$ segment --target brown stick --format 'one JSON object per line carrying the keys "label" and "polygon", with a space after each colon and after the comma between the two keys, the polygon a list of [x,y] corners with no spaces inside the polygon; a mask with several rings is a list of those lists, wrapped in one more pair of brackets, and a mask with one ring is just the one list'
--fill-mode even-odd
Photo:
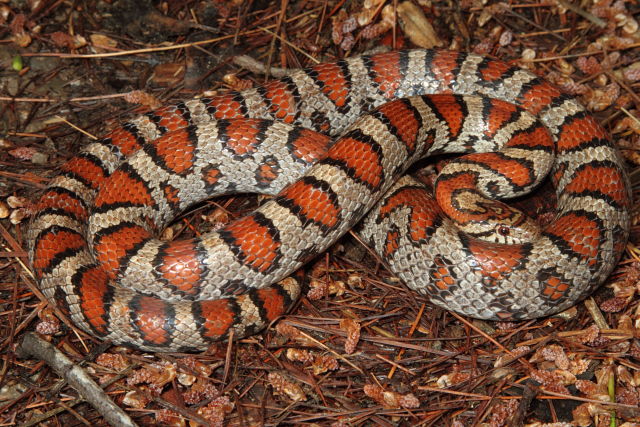
{"label": "brown stick", "polygon": [[97,410],[109,424],[114,426],[135,427],[138,425],[123,410],[114,403],[98,384],[91,379],[82,368],[76,365],[61,352],[52,345],[38,337],[35,333],[26,333],[16,351],[19,357],[27,358],[34,357],[44,361],[59,375],[73,387],[79,394],[83,398]]}

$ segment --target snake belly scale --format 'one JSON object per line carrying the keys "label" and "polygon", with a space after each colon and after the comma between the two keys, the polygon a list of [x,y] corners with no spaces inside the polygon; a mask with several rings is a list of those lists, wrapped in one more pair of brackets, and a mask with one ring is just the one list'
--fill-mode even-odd
{"label": "snake belly scale", "polygon": [[[86,148],[67,163],[41,196],[27,236],[31,261],[43,293],[85,331],[112,342],[151,351],[194,351],[206,348],[212,341],[254,333],[282,314],[301,291],[299,281],[290,275],[366,217],[358,231],[410,288],[429,295],[434,303],[470,316],[499,320],[539,317],[563,310],[586,296],[609,275],[624,250],[629,230],[630,189],[622,160],[605,131],[578,102],[535,75],[504,62],[472,54],[445,51],[411,50],[356,57],[292,72],[289,76],[249,90],[175,104],[133,119]],[[166,242],[156,239],[157,232],[191,204],[216,195],[250,191],[275,195],[255,212],[195,239]],[[517,196],[533,189],[549,169],[559,202],[554,220],[540,230],[518,211],[492,199]],[[469,153],[448,164],[437,179],[435,200],[413,178],[401,176],[411,164],[427,155],[452,152]]]}

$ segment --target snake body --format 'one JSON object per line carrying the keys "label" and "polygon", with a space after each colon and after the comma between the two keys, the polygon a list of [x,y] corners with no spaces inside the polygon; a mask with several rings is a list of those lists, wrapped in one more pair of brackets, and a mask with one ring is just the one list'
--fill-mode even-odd
{"label": "snake body", "polygon": [[[609,275],[624,250],[629,230],[630,189],[621,158],[606,133],[577,101],[528,71],[478,55],[444,51],[412,50],[351,58],[292,72],[289,76],[253,89],[179,103],[138,117],[91,144],[63,166],[38,203],[28,234],[30,258],[43,293],[85,331],[104,339],[150,351],[193,351],[206,348],[212,341],[251,334],[282,314],[301,291],[299,283],[291,274],[338,239],[364,217],[359,232],[410,288],[429,295],[434,303],[470,316],[497,320],[539,317],[563,310],[586,296]],[[249,190],[275,195],[255,212],[195,239],[162,241],[153,236],[185,208],[208,197]],[[519,212],[493,199],[522,195],[537,185],[549,169],[558,199],[556,218],[541,230]],[[401,177],[411,164],[431,154],[470,153],[446,165],[435,184],[435,199],[411,177]]]}

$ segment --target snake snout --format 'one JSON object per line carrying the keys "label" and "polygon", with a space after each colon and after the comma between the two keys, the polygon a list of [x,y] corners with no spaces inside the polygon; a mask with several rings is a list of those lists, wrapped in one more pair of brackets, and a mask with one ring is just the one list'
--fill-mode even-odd
{"label": "snake snout", "polygon": [[494,201],[491,205],[495,204],[496,210],[485,204],[485,214],[483,219],[470,221],[465,224],[459,224],[460,228],[469,235],[474,238],[493,243],[508,244],[521,244],[530,243],[536,239],[540,234],[540,227],[535,221],[519,210],[510,206],[506,205],[501,202]]}
{"label": "snake snout", "polygon": [[514,244],[522,244],[529,243],[536,239],[540,234],[540,228],[534,220],[522,214],[522,219],[518,224],[508,223],[499,223],[495,225],[493,242],[497,243]]}

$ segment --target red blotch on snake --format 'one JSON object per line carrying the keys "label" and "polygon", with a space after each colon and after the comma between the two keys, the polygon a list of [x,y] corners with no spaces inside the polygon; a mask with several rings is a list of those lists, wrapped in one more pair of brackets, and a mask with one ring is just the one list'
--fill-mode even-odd
{"label": "red blotch on snake", "polygon": [[153,237],[151,233],[142,227],[135,225],[126,225],[109,232],[104,231],[99,237],[94,245],[94,250],[97,258],[111,279],[115,279],[119,270],[123,260],[128,257],[131,251],[147,240]]}
{"label": "red blotch on snake", "polygon": [[168,246],[163,249],[162,261],[159,266],[158,269],[164,279],[178,290],[186,294],[195,294],[201,283],[203,273],[199,259],[197,247],[193,240],[176,240],[168,243]]}
{"label": "red blotch on snake", "polygon": [[233,243],[238,249],[244,263],[248,265],[255,270],[262,272],[266,271],[271,267],[273,262],[278,256],[280,244],[274,237],[269,227],[260,223],[253,214],[232,222],[223,230],[233,238]]}
{"label": "red blotch on snake", "polygon": [[310,184],[300,180],[288,186],[280,193],[280,197],[286,199],[296,207],[304,217],[318,224],[331,228],[337,225],[340,218],[341,209],[329,195],[320,189]]}

